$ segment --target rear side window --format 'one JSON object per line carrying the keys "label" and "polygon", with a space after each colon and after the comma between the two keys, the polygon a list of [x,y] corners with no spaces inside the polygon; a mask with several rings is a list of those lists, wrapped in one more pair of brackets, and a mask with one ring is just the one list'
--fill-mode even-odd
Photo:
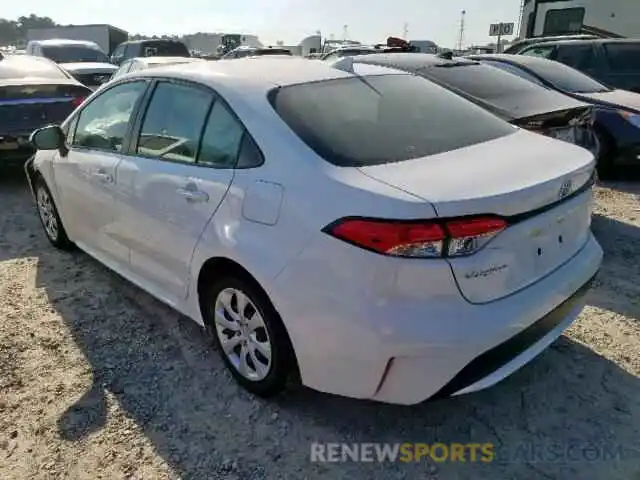
{"label": "rear side window", "polygon": [[616,72],[636,72],[640,71],[640,43],[620,43],[618,44],[609,44],[605,45],[606,56],[611,69]]}
{"label": "rear side window", "polygon": [[472,103],[425,79],[411,75],[383,75],[381,76],[353,77],[289,86],[273,90],[269,96],[274,109],[296,134],[322,158],[337,166],[363,166],[389,163],[423,157],[461,148],[502,137],[514,132],[515,128]]}

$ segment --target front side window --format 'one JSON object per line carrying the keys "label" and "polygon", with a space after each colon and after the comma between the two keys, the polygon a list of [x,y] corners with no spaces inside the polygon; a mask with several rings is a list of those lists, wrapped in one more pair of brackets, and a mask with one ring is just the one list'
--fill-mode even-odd
{"label": "front side window", "polygon": [[71,146],[117,152],[121,152],[132,114],[147,85],[145,81],[137,81],[121,84],[110,88],[95,98],[87,105],[80,112],[74,137]]}
{"label": "front side window", "polygon": [[577,44],[576,45],[566,44],[559,47],[557,56],[555,60],[569,66],[579,70],[585,70],[592,67],[594,58],[592,46],[587,44],[583,45]]}
{"label": "front side window", "polygon": [[183,84],[163,82],[157,85],[145,114],[136,150],[137,154],[164,160],[191,163],[195,162],[198,151],[200,136],[213,99],[213,94],[206,90]]}
{"label": "front side window", "polygon": [[198,163],[204,164],[218,168],[233,168],[236,164],[241,143],[244,131],[244,128],[229,111],[222,101],[216,101],[211,111],[202,139],[200,153],[198,157]]}
{"label": "front side window", "polygon": [[517,131],[514,127],[472,103],[418,75],[387,75],[343,78],[277,88],[268,95],[274,109],[295,134],[320,156],[330,163],[340,166],[366,166],[414,159],[462,148],[508,135]]}
{"label": "front side window", "polygon": [[545,58],[551,59],[554,55],[555,50],[555,46],[536,46],[525,50],[521,52],[522,55]]}

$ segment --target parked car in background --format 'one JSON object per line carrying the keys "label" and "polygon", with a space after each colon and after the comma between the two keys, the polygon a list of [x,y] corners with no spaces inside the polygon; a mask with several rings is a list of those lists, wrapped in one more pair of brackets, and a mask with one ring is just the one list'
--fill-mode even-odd
{"label": "parked car in background", "polygon": [[373,54],[340,60],[332,64],[339,67],[341,61],[347,66],[351,63],[363,63],[394,68],[421,76],[444,87],[482,107],[514,125],[561,140],[576,144],[596,153],[597,145],[592,128],[591,108],[588,104],[549,90],[474,60],[417,53],[396,53],[392,54]]}
{"label": "parked car in background", "polygon": [[515,41],[505,48],[502,53],[509,54],[519,54],[524,49],[532,45],[537,45],[549,42],[552,42],[564,40],[589,40],[602,38],[598,36],[586,34],[575,34],[573,35],[569,35],[551,36],[527,38]]}
{"label": "parked car in background", "polygon": [[58,39],[50,39],[48,40],[37,40],[31,41],[27,44],[26,53],[30,55],[45,57],[57,63],[79,81],[93,90],[108,80],[116,69],[109,61],[107,54],[94,42],[82,40]]}
{"label": "parked car in background", "polygon": [[188,63],[201,61],[205,61],[204,59],[193,57],[143,57],[130,59],[123,62],[110,79],[113,80],[129,73],[156,67]]}
{"label": "parked car in background", "polygon": [[278,47],[262,47],[244,46],[240,46],[228,52],[221,57],[221,59],[234,59],[259,56],[271,56],[275,55],[280,56],[293,56],[289,49]]}
{"label": "parked car in background", "polygon": [[60,123],[92,92],[59,66],[46,58],[27,55],[0,55],[0,169],[9,165],[23,164],[35,151],[29,141],[30,134],[36,129],[46,125]]}
{"label": "parked car in background", "polygon": [[111,63],[118,66],[127,59],[139,57],[191,57],[190,51],[184,43],[178,40],[166,39],[148,39],[146,40],[140,40],[123,42],[116,47],[112,53],[111,58]]}
{"label": "parked car in background", "polygon": [[545,58],[563,63],[588,75],[611,87],[632,91],[640,93],[640,39],[594,39],[590,40],[571,40],[550,42],[529,46],[518,54]]}
{"label": "parked car in background", "polygon": [[344,57],[351,56],[366,55],[376,53],[380,53],[380,49],[376,48],[375,46],[361,45],[350,45],[336,48],[320,56],[319,59],[326,61],[334,61]]}
{"label": "parked car in background", "polygon": [[618,164],[628,163],[640,166],[640,94],[611,88],[580,72],[559,62],[543,58],[520,55],[508,55],[478,55],[469,57],[516,75],[533,83],[569,96],[580,101],[589,103],[594,106],[594,129],[599,141],[598,171],[603,179],[612,174]]}
{"label": "parked car in background", "polygon": [[589,284],[601,264],[602,251],[590,230],[594,157],[586,150],[517,128],[437,84],[394,69],[358,64],[349,72],[300,58],[263,57],[152,68],[126,75],[100,89],[61,125],[36,130],[31,139],[40,150],[25,167],[46,236],[55,247],[70,248],[74,244],[209,330],[226,367],[243,387],[263,397],[281,392],[290,376],[319,391],[404,404],[479,390],[495,384],[534,358],[568,328],[582,309]]}

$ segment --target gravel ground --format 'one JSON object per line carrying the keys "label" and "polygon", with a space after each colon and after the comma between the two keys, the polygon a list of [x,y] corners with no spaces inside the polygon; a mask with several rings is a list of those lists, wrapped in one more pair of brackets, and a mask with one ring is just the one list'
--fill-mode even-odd
{"label": "gravel ground", "polygon": [[[598,188],[594,229],[606,252],[605,262],[581,319],[537,360],[494,388],[476,394],[412,407],[389,406],[334,397],[302,389],[272,401],[256,400],[237,388],[201,335],[199,327],[148,296],[82,253],[60,253],[46,243],[24,183],[18,178],[0,180],[0,458],[0,478],[143,479],[382,478],[539,479],[640,479],[640,203],[640,184],[621,182]],[[495,443],[499,458],[491,463],[313,463],[309,461],[310,443],[315,442],[420,442]],[[568,458],[556,449],[574,445]]]}

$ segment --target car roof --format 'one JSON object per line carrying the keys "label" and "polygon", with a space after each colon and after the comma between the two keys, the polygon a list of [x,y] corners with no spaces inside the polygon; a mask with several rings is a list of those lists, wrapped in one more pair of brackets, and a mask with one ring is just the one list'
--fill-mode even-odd
{"label": "car roof", "polygon": [[54,46],[77,45],[87,46],[94,47],[98,45],[93,41],[81,40],[67,39],[59,38],[61,39],[56,39],[36,40],[31,42],[38,44],[42,46]]}
{"label": "car roof", "polygon": [[451,65],[470,64],[476,64],[476,61],[459,57],[455,57],[452,59],[443,58],[435,54],[408,52],[396,52],[392,53],[387,53],[371,54],[353,57],[355,63],[365,63],[381,65],[405,69],[411,71],[415,71],[430,67]]}
{"label": "car roof", "polygon": [[[640,44],[640,39],[620,38],[598,38],[596,39],[563,39],[550,41],[540,42],[540,44],[548,45],[551,44],[610,44],[608,43],[624,44],[628,43],[635,44]],[[529,46],[534,46],[539,43],[534,43]]]}
{"label": "car roof", "polygon": [[44,57],[20,54],[20,55],[4,54],[0,59],[0,83],[9,79],[47,78],[51,79],[51,75],[46,75],[46,73],[55,72],[59,72],[59,77],[55,78],[62,80],[66,79],[73,83],[78,83],[66,75],[63,70],[52,61]]}
{"label": "car roof", "polygon": [[202,59],[195,57],[173,56],[168,56],[164,57],[158,56],[154,56],[150,57],[136,57],[129,60],[134,61],[146,64],[172,64],[180,62],[185,63],[196,61],[201,61]]}
{"label": "car roof", "polygon": [[[170,77],[196,81],[214,86],[220,83],[238,92],[241,88],[250,88],[267,91],[277,87],[328,80],[353,77],[354,73],[349,73],[332,67],[330,64],[302,58],[274,56],[261,56],[237,59],[233,61],[210,61],[194,62],[178,65],[163,66],[128,74],[128,78],[137,77]],[[403,74],[400,71],[376,66],[365,65],[358,69],[359,75]]]}
{"label": "car roof", "polygon": [[180,43],[184,44],[185,43],[178,39],[143,39],[139,40],[128,40],[124,42],[122,42],[118,45],[128,44],[132,44],[153,43]]}
{"label": "car roof", "polygon": [[491,60],[502,61],[508,63],[512,63],[517,65],[521,65],[525,67],[534,67],[537,65],[547,65],[550,63],[557,64],[558,62],[546,58],[514,54],[479,54],[477,55],[470,55],[464,58],[475,60]]}

